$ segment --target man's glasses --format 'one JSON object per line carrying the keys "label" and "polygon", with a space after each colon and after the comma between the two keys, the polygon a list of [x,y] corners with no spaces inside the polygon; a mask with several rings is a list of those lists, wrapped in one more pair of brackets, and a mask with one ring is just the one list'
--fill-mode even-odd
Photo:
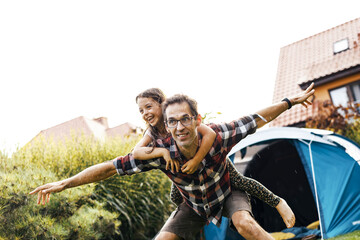
{"label": "man's glasses", "polygon": [[184,117],[179,120],[174,119],[170,119],[166,121],[165,122],[167,126],[167,127],[172,128],[176,128],[178,124],[178,122],[182,122],[180,123],[184,126],[189,126],[192,122],[193,119],[195,119],[195,117]]}

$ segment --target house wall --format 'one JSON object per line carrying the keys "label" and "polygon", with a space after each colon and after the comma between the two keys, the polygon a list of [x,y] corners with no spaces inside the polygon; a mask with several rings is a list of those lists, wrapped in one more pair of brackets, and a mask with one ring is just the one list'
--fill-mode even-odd
{"label": "house wall", "polygon": [[324,101],[325,100],[330,100],[329,90],[346,85],[353,82],[358,81],[360,80],[360,73],[359,73],[343,79],[332,82],[319,86],[315,88],[315,99],[318,100]]}

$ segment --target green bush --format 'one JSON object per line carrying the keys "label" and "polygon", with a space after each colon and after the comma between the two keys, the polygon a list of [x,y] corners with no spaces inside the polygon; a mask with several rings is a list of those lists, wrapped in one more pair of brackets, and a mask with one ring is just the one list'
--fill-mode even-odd
{"label": "green bush", "polygon": [[354,141],[358,144],[360,144],[360,120],[358,119],[352,122],[352,123],[348,125],[345,136]]}
{"label": "green bush", "polygon": [[124,177],[115,176],[99,183],[90,184],[67,190],[63,192],[51,195],[51,201],[44,206],[36,204],[37,196],[28,195],[34,188],[49,182],[57,181],[73,175],[90,166],[130,152],[133,146],[139,139],[129,139],[125,141],[118,139],[108,139],[104,144],[82,136],[62,143],[47,142],[43,138],[29,144],[16,152],[10,157],[0,151],[0,187],[2,191],[0,198],[0,239],[135,239],[151,239],[158,231],[174,207],[169,199],[170,182],[164,174],[159,171],[155,171]]}
{"label": "green bush", "polygon": [[46,168],[51,169],[58,177],[70,177],[88,167],[104,161],[109,160],[121,155],[125,155],[130,152],[133,147],[141,138],[131,138],[127,139],[119,138],[109,138],[104,142],[97,141],[92,138],[82,135],[84,136],[76,136],[63,142],[57,142],[40,137],[37,138],[12,155],[17,164],[17,165],[26,166],[33,163],[36,166],[46,166]]}
{"label": "green bush", "polygon": [[[104,200],[107,204],[107,209],[113,212],[120,212],[119,219],[122,223],[119,229],[121,239],[147,239],[151,236],[155,236],[166,220],[174,207],[169,198],[170,182],[160,170],[154,171],[117,178],[110,179],[96,186],[95,195],[99,198]],[[136,229],[136,231],[128,231],[128,229]]]}

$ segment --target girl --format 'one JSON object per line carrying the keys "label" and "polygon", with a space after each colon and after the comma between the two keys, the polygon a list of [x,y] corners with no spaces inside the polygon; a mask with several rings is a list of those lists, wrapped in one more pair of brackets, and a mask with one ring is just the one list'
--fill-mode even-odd
{"label": "girl", "polygon": [[[170,135],[166,130],[162,112],[161,105],[165,98],[164,92],[157,88],[151,88],[141,93],[136,97],[136,101],[139,107],[139,111],[147,125],[147,129],[141,141],[134,147],[133,154],[135,159],[144,160],[159,157],[163,157],[167,163],[166,169],[171,168],[171,172],[178,171],[180,167],[178,162],[171,159],[168,149],[159,147],[155,147],[156,143],[161,146],[162,139],[166,138]],[[293,227],[295,223],[295,217],[291,209],[287,204],[285,200],[275,195],[260,183],[253,179],[244,176],[238,172],[230,160],[227,158],[227,164],[230,176],[231,186],[233,189],[245,191],[251,195],[256,197],[273,207],[275,207],[281,216],[286,226],[289,228]],[[185,163],[181,168],[182,173],[192,174],[196,171],[199,165],[211,147],[215,138],[215,134],[212,129],[203,124],[198,129],[199,134],[203,135],[202,143],[194,158]],[[179,190],[172,184],[171,195],[171,200],[178,206],[183,200]]]}

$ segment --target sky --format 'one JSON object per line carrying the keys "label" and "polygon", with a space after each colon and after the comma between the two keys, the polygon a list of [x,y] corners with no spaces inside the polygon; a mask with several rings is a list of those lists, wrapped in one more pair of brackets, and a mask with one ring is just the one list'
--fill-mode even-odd
{"label": "sky", "polygon": [[42,130],[81,116],[89,118],[107,117],[110,128],[128,122],[144,128],[135,100],[136,95],[147,88],[160,87],[168,97],[179,92],[186,94],[197,100],[200,114],[212,113],[215,122],[229,121],[271,105],[280,49],[285,46],[359,17],[360,2],[356,0],[305,0],[211,1],[190,1],[150,0],[114,1],[70,0],[58,1],[44,0],[20,1],[0,1],[0,150],[9,151],[28,142]]}

